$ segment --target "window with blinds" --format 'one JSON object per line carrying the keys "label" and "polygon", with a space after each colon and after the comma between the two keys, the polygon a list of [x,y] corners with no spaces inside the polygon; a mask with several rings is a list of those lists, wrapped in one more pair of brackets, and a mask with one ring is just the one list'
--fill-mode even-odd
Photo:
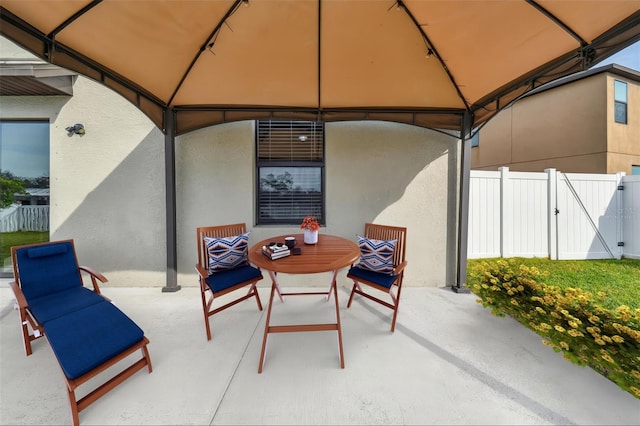
{"label": "window with blinds", "polygon": [[257,183],[257,224],[292,224],[299,225],[305,216],[314,215],[320,223],[325,224],[324,191],[324,123],[297,121],[262,120],[257,122],[256,149]]}

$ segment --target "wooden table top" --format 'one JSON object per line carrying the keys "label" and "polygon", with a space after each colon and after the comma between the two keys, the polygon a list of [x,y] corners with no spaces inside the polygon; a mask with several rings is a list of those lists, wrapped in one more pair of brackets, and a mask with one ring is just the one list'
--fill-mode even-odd
{"label": "wooden table top", "polygon": [[[308,274],[334,271],[348,266],[356,262],[360,256],[360,250],[355,242],[342,237],[318,233],[318,243],[312,245],[304,244],[303,234],[291,234],[272,237],[259,242],[252,246],[248,253],[249,262],[259,268],[276,272],[295,274]],[[296,236],[296,247],[301,249],[301,255],[292,255],[272,261],[262,254],[262,246],[267,245],[271,242],[278,242],[283,243],[286,236]]]}

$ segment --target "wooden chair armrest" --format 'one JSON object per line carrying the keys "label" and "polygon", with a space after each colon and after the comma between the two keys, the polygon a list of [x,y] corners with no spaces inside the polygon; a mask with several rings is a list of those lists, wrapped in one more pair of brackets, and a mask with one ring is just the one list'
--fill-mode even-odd
{"label": "wooden chair armrest", "polygon": [[99,287],[98,280],[103,283],[105,283],[109,281],[106,277],[89,267],[83,266],[79,266],[79,269],[89,274],[91,279],[94,290],[96,293],[101,294],[100,288]]}
{"label": "wooden chair armrest", "polygon": [[395,267],[393,273],[396,274],[396,275],[401,273],[405,268],[407,264],[407,262],[406,260],[402,262],[402,263]]}
{"label": "wooden chair armrest", "polygon": [[28,307],[28,303],[19,285],[15,282],[10,282],[9,284],[15,296],[19,309],[24,309]]}
{"label": "wooden chair armrest", "polygon": [[196,263],[195,268],[201,278],[204,279],[208,277],[209,275],[202,265]]}

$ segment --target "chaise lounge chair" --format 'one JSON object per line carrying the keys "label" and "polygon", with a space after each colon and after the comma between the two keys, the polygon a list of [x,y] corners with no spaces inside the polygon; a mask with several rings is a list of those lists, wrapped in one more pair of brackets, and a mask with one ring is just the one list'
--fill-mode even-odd
{"label": "chaise lounge chair", "polygon": [[[11,247],[15,282],[10,283],[18,306],[26,355],[32,355],[32,341],[46,336],[62,370],[66,383],[71,407],[72,421],[75,426],[79,425],[79,412],[134,374],[145,367],[151,372],[152,368],[147,345],[149,341],[140,328],[108,299],[101,295],[98,281],[103,283],[107,281],[105,277],[89,268],[78,265],[73,239],[44,243]],[[125,369],[78,400],[74,394],[77,388],[130,355],[140,349],[143,356]],[[83,286],[83,272],[90,275],[93,286],[93,291]]]}

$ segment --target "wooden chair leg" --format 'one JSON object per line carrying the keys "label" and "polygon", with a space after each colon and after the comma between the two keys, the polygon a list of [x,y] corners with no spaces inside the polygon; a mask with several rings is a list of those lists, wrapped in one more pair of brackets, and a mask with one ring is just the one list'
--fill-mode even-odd
{"label": "wooden chair leg", "polygon": [[394,296],[392,292],[390,290],[390,294],[393,301],[394,307],[394,313],[391,326],[391,332],[393,333],[395,330],[395,326],[398,312],[399,308],[400,298],[401,286],[399,286],[398,289],[397,294]]}
{"label": "wooden chair leg", "polygon": [[150,373],[152,373],[152,369],[153,371],[150,355],[146,344],[145,346],[142,346],[142,350],[144,359],[146,359],[146,362],[149,374]]}
{"label": "wooden chair leg", "polygon": [[395,330],[395,327],[398,311],[398,307],[397,304],[395,308],[391,325],[391,330],[392,334]]}
{"label": "wooden chair leg", "polygon": [[68,387],[68,396],[70,404],[71,410],[72,422],[73,426],[79,426],[79,412],[74,390],[69,389]]}
{"label": "wooden chair leg", "polygon": [[257,304],[259,310],[262,311],[263,309],[259,295],[256,285],[258,283],[253,283],[255,284],[252,284],[250,289],[248,293],[247,292],[248,295],[253,294],[251,295],[255,296]]}
{"label": "wooden chair leg", "polygon": [[32,355],[31,337],[29,333],[28,324],[27,320],[23,313],[21,313],[20,317],[22,329],[23,339],[26,356]]}
{"label": "wooden chair leg", "polygon": [[202,303],[206,334],[207,338],[207,340],[211,340],[211,333],[209,321],[208,305],[205,292],[201,290],[201,299]]}
{"label": "wooden chair leg", "polygon": [[347,304],[347,308],[351,308],[350,307],[352,303],[353,299],[356,289],[358,286],[357,282],[354,279],[354,284],[350,295],[349,300]]}

